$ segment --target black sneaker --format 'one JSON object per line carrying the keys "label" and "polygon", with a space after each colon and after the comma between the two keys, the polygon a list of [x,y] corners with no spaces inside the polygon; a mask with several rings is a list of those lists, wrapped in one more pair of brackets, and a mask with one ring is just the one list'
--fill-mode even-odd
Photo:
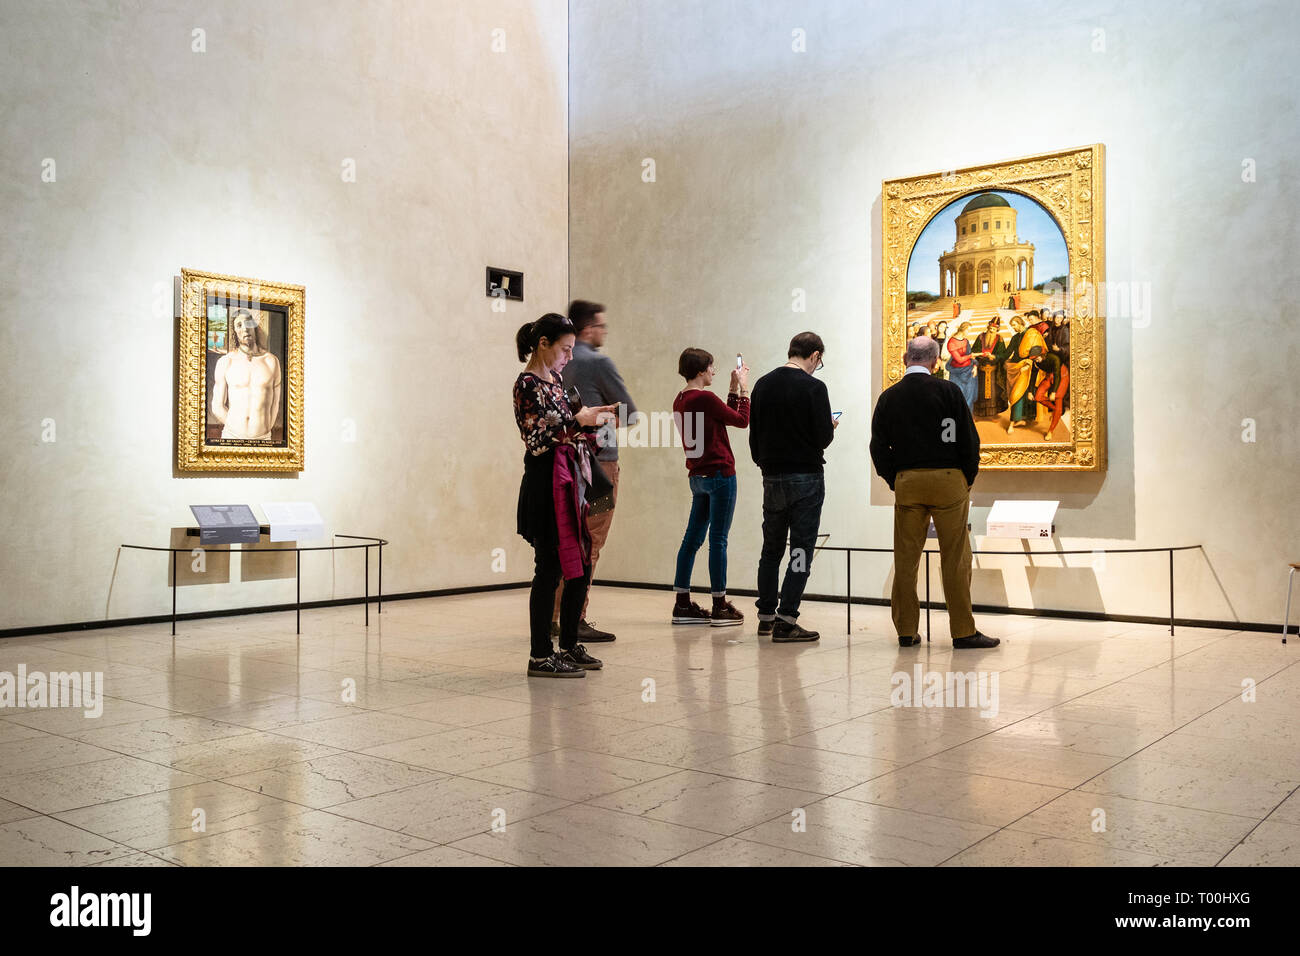
{"label": "black sneaker", "polygon": [[601,661],[589,655],[583,645],[579,643],[572,650],[561,650],[558,655],[561,661],[583,670],[600,670],[603,665]]}
{"label": "black sneaker", "polygon": [[531,677],[564,678],[585,678],[585,670],[564,661],[558,653],[549,657],[540,659],[529,658],[527,674]]}
{"label": "black sneaker", "polygon": [[674,605],[672,620],[672,624],[701,624],[708,625],[712,623],[712,616],[695,602],[691,602],[685,609],[679,605]]}
{"label": "black sneaker", "polygon": [[742,625],[744,621],[744,615],[736,609],[731,602],[724,602],[723,604],[714,606],[711,616],[711,625],[715,627],[726,626],[735,626]]}
{"label": "black sneaker", "polygon": [[580,642],[591,643],[604,643],[616,641],[616,636],[612,633],[599,630],[584,619],[579,622],[577,630],[577,638]]}
{"label": "black sneaker", "polygon": [[956,649],[985,649],[994,647],[999,645],[1000,639],[987,636],[978,631],[973,635],[961,638],[957,638],[953,640],[953,647]]}
{"label": "black sneaker", "polygon": [[773,631],[775,620],[759,620],[758,627],[758,635],[763,636],[771,635]]}
{"label": "black sneaker", "polygon": [[796,623],[788,622],[778,618],[773,624],[772,639],[773,643],[798,642],[810,642],[819,640],[819,632],[804,629]]}

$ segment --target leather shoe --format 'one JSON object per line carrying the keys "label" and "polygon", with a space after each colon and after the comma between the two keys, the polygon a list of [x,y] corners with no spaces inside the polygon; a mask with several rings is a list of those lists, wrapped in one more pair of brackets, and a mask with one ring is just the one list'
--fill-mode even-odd
{"label": "leather shoe", "polygon": [[915,646],[921,643],[920,635],[906,636],[900,636],[898,638],[899,645],[902,647],[908,647]]}
{"label": "leather shoe", "polygon": [[974,635],[953,639],[953,647],[956,649],[985,649],[994,647],[999,645],[1000,639],[985,635],[981,632],[977,631]]}
{"label": "leather shoe", "polygon": [[613,633],[601,631],[584,619],[579,622],[577,630],[577,640],[581,643],[603,643],[612,642],[617,639]]}

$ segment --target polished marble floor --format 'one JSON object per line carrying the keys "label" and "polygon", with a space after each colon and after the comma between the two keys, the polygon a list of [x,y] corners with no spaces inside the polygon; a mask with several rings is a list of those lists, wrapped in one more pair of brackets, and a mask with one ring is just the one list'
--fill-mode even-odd
{"label": "polished marble floor", "polygon": [[[897,647],[885,608],[856,608],[850,637],[841,605],[807,604],[801,622],[824,633],[818,645],[775,645],[757,638],[751,599],[736,601],[748,618],[743,628],[671,627],[666,592],[597,588],[591,617],[620,636],[616,644],[590,646],[606,668],[577,681],[526,678],[525,590],[389,603],[366,630],[358,607],[305,611],[300,639],[291,613],[183,622],[174,641],[166,624],[0,641],[0,672],[102,672],[106,699],[97,719],[78,709],[0,709],[0,865],[667,865],[671,866],[1002,865],[1298,865],[1300,857],[1300,644],[1281,645],[1276,635],[1186,628],[1173,638],[1161,627],[992,615],[978,617],[981,629],[1004,639],[995,651],[953,651],[947,638],[909,650]],[[921,687],[957,672],[985,679],[983,701],[936,692],[891,702],[920,664]]]}

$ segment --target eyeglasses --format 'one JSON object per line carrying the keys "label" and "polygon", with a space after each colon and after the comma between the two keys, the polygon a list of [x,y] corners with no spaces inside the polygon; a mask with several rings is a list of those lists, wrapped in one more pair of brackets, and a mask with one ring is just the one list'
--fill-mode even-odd
{"label": "eyeglasses", "polygon": [[819,362],[814,371],[820,371],[825,367],[823,362],[821,358],[819,358]]}

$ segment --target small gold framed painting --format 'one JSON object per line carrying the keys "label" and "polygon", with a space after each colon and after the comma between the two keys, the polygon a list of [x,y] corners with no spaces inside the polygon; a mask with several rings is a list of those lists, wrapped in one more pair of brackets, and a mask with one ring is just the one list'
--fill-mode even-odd
{"label": "small gold framed painting", "polygon": [[304,469],[303,412],[304,286],[182,269],[177,363],[177,468],[182,472],[298,472]]}
{"label": "small gold framed painting", "polygon": [[1098,144],[998,163],[887,181],[882,184],[883,243],[882,384],[885,389],[901,379],[907,342],[922,334],[939,344],[938,374],[961,387],[981,440],[981,468],[996,471],[1105,471],[1106,463],[1104,148]]}

